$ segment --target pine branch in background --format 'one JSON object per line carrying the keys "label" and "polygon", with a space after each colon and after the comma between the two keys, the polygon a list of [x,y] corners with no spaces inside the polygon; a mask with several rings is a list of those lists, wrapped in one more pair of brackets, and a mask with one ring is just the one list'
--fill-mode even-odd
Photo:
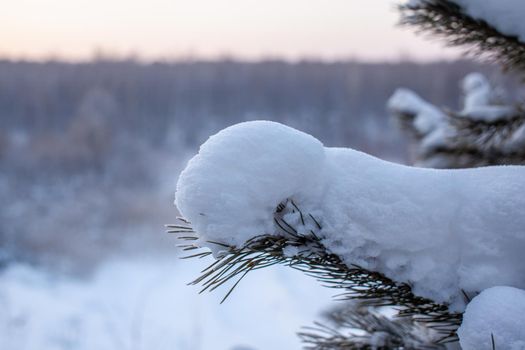
{"label": "pine branch in background", "polygon": [[388,109],[399,123],[401,128],[413,137],[415,148],[415,164],[426,167],[443,168],[464,168],[493,165],[516,165],[525,164],[525,111],[522,105],[517,103],[506,103],[495,97],[497,89],[493,88],[485,77],[478,73],[471,73],[463,80],[464,106],[461,111],[452,111],[439,108],[425,101],[412,91],[404,89],[397,90],[388,102]]}
{"label": "pine branch in background", "polygon": [[449,114],[450,127],[445,142],[433,148],[426,149],[420,156],[424,158],[443,157],[448,157],[455,167],[466,168],[479,166],[500,165],[525,165],[525,147],[513,147],[512,143],[525,129],[525,111],[516,108],[515,113],[506,120],[490,122],[470,119],[453,112]]}
{"label": "pine branch in background", "polygon": [[[413,294],[410,285],[403,283],[397,283],[382,274],[364,269],[359,266],[347,266],[338,255],[332,253],[323,245],[320,233],[321,227],[318,221],[310,214],[301,212],[298,206],[290,199],[277,206],[274,217],[276,230],[275,234],[265,234],[254,237],[240,247],[229,246],[218,242],[207,242],[218,246],[222,250],[217,254],[215,262],[203,270],[201,275],[190,284],[203,286],[202,291],[212,291],[229,281],[236,281],[222,300],[223,302],[248,272],[279,264],[289,266],[317,279],[325,286],[341,290],[338,296],[339,300],[357,299],[371,307],[388,306],[396,306],[399,317],[409,318],[434,330],[438,336],[435,343],[442,343],[456,340],[456,331],[461,322],[461,313],[450,313],[447,306]],[[170,225],[168,232],[180,234],[180,239],[185,241],[180,247],[191,254],[185,258],[201,258],[213,254],[208,250],[203,250],[199,243],[199,239],[192,229],[190,223],[184,221],[179,225]],[[299,227],[291,224],[284,219],[289,212],[300,215]]]}
{"label": "pine branch in background", "polygon": [[314,327],[305,327],[303,332],[297,334],[306,345],[306,349],[318,350],[361,349],[418,350],[434,350],[445,349],[445,345],[433,343],[429,329],[409,318],[390,318],[366,305],[353,302],[347,302],[324,313],[322,322],[316,322]]}
{"label": "pine branch in background", "polygon": [[491,61],[500,63],[504,68],[525,71],[525,45],[515,36],[504,34],[484,20],[473,18],[464,11],[461,6],[450,0],[419,0],[398,6],[401,13],[401,24],[418,28],[420,32],[424,32],[437,37],[444,38],[450,46],[464,46],[468,55],[487,58]]}

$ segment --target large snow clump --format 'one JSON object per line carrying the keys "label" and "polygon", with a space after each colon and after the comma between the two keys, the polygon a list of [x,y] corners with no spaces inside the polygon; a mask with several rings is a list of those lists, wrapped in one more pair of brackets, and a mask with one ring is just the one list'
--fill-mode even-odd
{"label": "large snow clump", "polygon": [[176,204],[180,211],[192,224],[204,244],[206,240],[238,245],[257,235],[281,232],[274,226],[275,207],[282,201],[291,198],[305,212],[312,214],[322,226],[319,234],[327,248],[342,258],[348,265],[357,264],[367,269],[380,272],[397,281],[411,283],[416,294],[441,302],[450,303],[453,310],[460,310],[465,306],[462,292],[475,293],[500,284],[525,289],[525,231],[525,166],[505,166],[455,170],[422,169],[390,163],[351,149],[323,147],[321,143],[311,136],[274,122],[258,121],[238,124],[224,130],[209,139],[181,174],[177,185]]}
{"label": "large snow clump", "polygon": [[195,229],[203,239],[213,240],[235,245],[241,245],[247,240],[256,235],[273,231],[273,212],[278,204],[289,197],[296,197],[302,202],[319,197],[325,154],[323,145],[313,137],[299,131],[280,124],[264,121],[237,124],[211,137],[201,147],[198,154],[192,159],[181,175],[177,185],[176,205],[184,216],[190,220]]}

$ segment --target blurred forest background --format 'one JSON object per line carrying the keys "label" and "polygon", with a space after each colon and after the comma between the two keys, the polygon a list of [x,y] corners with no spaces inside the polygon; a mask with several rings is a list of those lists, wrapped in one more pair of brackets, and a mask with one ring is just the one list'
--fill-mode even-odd
{"label": "blurred forest background", "polygon": [[329,146],[353,147],[386,159],[407,162],[406,141],[385,112],[385,103],[396,87],[402,86],[413,89],[438,106],[457,107],[461,77],[472,71],[482,71],[498,84],[513,84],[512,80],[484,66],[467,61],[420,63],[411,62],[383,63],[301,61],[294,63],[272,60],[250,63],[232,60],[141,63],[134,60],[98,59],[87,63],[0,61],[0,204],[2,208],[0,222],[1,258],[4,264],[12,260],[41,264],[68,271],[83,271],[108,254],[118,252],[159,253],[167,248],[162,225],[174,221],[175,209],[171,204],[177,174],[185,162],[208,136],[229,125],[247,120],[266,119],[281,122],[312,134]]}

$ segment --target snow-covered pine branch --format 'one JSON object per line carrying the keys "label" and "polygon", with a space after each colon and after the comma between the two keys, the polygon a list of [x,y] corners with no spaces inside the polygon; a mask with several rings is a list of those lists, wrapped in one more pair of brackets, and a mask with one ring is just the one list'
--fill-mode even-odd
{"label": "snow-covered pine branch", "polygon": [[[255,236],[238,247],[214,241],[200,242],[189,222],[182,218],[180,224],[169,226],[171,233],[179,233],[184,243],[179,246],[190,254],[182,258],[201,258],[212,254],[211,249],[202,249],[205,245],[217,247],[218,251],[215,255],[216,261],[203,271],[200,277],[194,280],[191,284],[204,286],[201,291],[212,291],[231,280],[237,280],[224,297],[223,302],[248,272],[278,264],[289,266],[317,279],[325,286],[339,290],[338,300],[357,299],[370,308],[396,306],[396,316],[400,316],[405,320],[398,325],[392,318],[381,318],[382,327],[390,322],[391,337],[399,338],[403,329],[408,332],[407,325],[416,330],[424,326],[436,330],[427,332],[428,336],[420,338],[420,342],[427,342],[443,343],[457,340],[456,331],[461,321],[461,314],[449,311],[447,305],[437,303],[431,300],[414,295],[410,285],[406,283],[398,283],[380,273],[368,270],[354,264],[349,266],[343,262],[339,256],[333,253],[322,243],[322,239],[319,235],[322,227],[317,219],[310,214],[302,211],[293,200],[285,200],[276,207],[274,214],[275,232]],[[363,338],[352,333],[343,334],[339,331],[338,342],[343,341],[347,344],[354,344],[358,350],[363,343]],[[312,337],[303,337],[307,343],[312,344],[314,333],[309,333]],[[318,349],[325,349],[326,342],[318,341]],[[407,340],[412,339],[415,335],[407,333]],[[373,317],[367,320],[373,322],[377,318]],[[298,220],[289,221],[290,217]],[[347,306],[345,312],[349,311]]]}
{"label": "snow-covered pine branch", "polygon": [[401,12],[401,24],[415,27],[422,32],[445,39],[448,44],[454,46],[465,46],[470,56],[483,57],[501,63],[504,67],[525,70],[525,25],[523,18],[525,11],[525,3],[519,0],[407,0],[399,8]]}
{"label": "snow-covered pine branch", "polygon": [[[198,235],[188,249],[208,246],[219,260],[213,271],[235,259],[241,259],[239,268],[245,272],[272,264],[266,260],[268,250],[261,251],[262,265],[252,267],[253,260],[245,260],[239,255],[228,255],[232,246],[241,249],[259,237],[276,237],[266,248],[277,242],[278,256],[302,258],[316,255],[315,244],[288,245],[282,231],[291,232],[299,238],[318,237],[320,245],[350,269],[357,266],[364,271],[373,271],[401,286],[409,286],[414,295],[448,307],[448,312],[462,312],[465,307],[464,295],[471,296],[493,286],[510,286],[525,289],[525,233],[525,196],[525,168],[520,166],[492,167],[456,170],[439,170],[415,168],[390,163],[351,149],[325,147],[314,137],[277,123],[258,121],[234,125],[213,136],[205,143],[180,176],[177,186],[176,205]],[[276,221],[276,213],[283,210],[282,203],[288,199],[301,209],[282,213],[283,223]],[[214,277],[215,285],[220,285],[231,270],[223,270],[221,275]],[[510,334],[505,341],[515,341],[519,335]],[[525,329],[524,318],[513,321]],[[304,220],[306,212],[313,220]]]}
{"label": "snow-covered pine branch", "polygon": [[415,164],[420,166],[438,168],[462,168],[491,165],[514,164],[525,164],[525,111],[520,104],[503,104],[503,92],[491,86],[487,79],[481,73],[471,73],[464,78],[461,84],[463,92],[463,109],[458,111],[443,110],[425,101],[415,93],[406,89],[398,89],[389,100],[387,104],[388,109],[401,124],[404,129],[409,131],[416,139]]}

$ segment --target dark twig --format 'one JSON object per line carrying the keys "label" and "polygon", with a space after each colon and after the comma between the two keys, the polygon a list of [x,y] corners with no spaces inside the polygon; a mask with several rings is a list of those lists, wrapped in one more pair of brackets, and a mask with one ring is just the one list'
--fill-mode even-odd
{"label": "dark twig", "polygon": [[305,327],[297,334],[306,345],[306,349],[319,350],[360,349],[411,350],[438,350],[446,348],[441,344],[437,344],[432,340],[432,336],[422,325],[410,318],[390,318],[362,304],[352,302],[341,304],[324,314],[322,323],[316,322],[314,327]]}

